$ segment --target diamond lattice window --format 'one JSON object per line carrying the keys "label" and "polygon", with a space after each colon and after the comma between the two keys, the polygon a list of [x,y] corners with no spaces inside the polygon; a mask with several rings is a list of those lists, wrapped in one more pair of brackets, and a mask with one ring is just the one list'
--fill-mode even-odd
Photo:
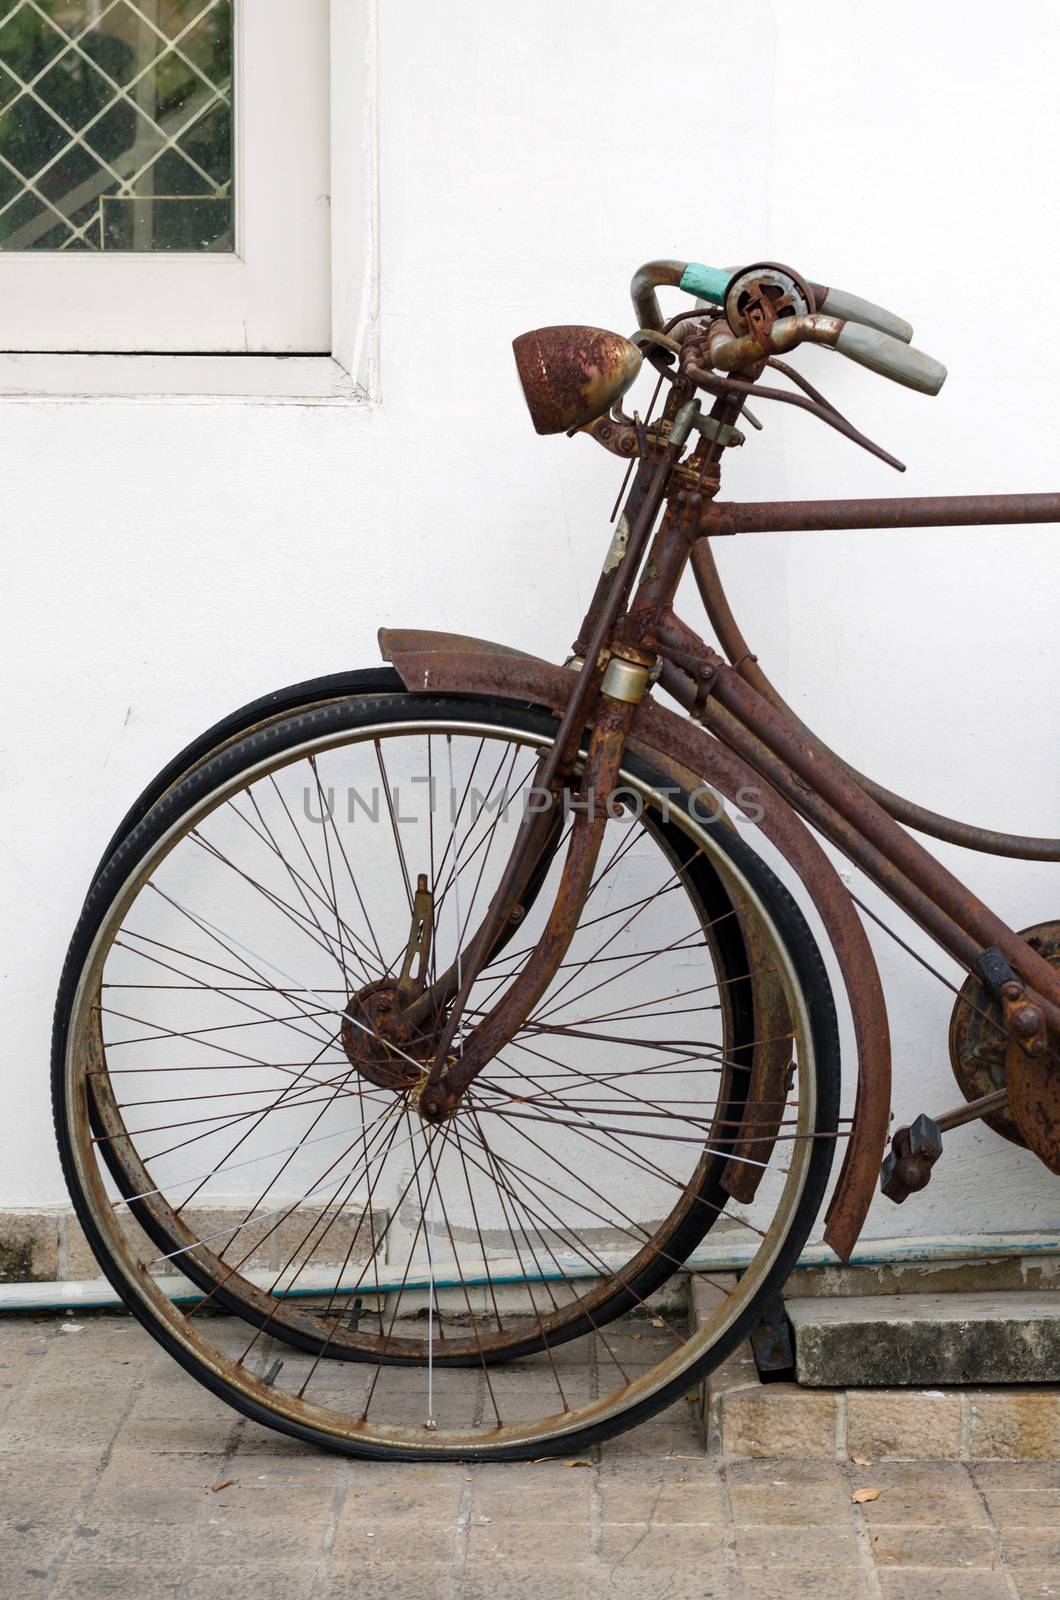
{"label": "diamond lattice window", "polygon": [[232,0],[17,0],[0,0],[0,251],[233,251]]}

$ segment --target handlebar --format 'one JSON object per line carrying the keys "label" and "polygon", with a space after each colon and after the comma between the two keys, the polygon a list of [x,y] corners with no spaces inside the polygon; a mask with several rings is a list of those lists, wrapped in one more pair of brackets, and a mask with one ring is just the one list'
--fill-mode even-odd
{"label": "handlebar", "polygon": [[[817,306],[816,313],[779,319],[770,330],[771,349],[763,349],[754,339],[737,337],[718,327],[710,348],[720,356],[714,364],[730,371],[805,341],[827,344],[870,370],[923,393],[938,394],[947,375],[945,366],[909,344],[913,330],[909,323],[888,310],[845,291],[813,283],[807,284]],[[639,327],[660,330],[664,322],[655,291],[660,286],[675,286],[711,304],[723,306],[736,269],[717,269],[698,262],[650,261],[637,271],[630,287]]]}
{"label": "handlebar", "polygon": [[939,393],[947,375],[945,366],[925,353],[886,334],[858,323],[820,313],[779,319],[770,330],[768,347],[752,336],[736,337],[721,320],[712,329],[708,345],[712,365],[723,370],[738,371],[755,365],[774,353],[786,352],[805,341],[830,346],[854,361],[909,388],[932,395]]}

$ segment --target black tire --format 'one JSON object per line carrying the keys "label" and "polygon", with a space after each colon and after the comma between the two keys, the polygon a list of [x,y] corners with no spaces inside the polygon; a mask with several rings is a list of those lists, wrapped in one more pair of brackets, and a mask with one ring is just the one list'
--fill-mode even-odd
{"label": "black tire", "polygon": [[[53,1083],[56,1129],[65,1174],[80,1222],[117,1292],[149,1330],[193,1374],[237,1408],[288,1433],[355,1454],[381,1453],[278,1417],[226,1383],[194,1357],[152,1313],[128,1281],[101,1234],[77,1177],[65,1083],[67,1027],[78,979],[96,933],[121,883],[179,816],[211,790],[244,767],[320,732],[356,726],[358,719],[377,715],[382,704],[390,717],[411,705],[393,674],[386,670],[311,681],[252,704],[217,725],[165,768],[123,822],[120,841],[91,888],[65,965],[57,1003],[53,1050]],[[699,1363],[645,1403],[574,1436],[565,1435],[557,1449],[581,1448],[669,1404],[695,1376],[718,1363],[739,1342],[786,1276],[807,1237],[824,1193],[831,1163],[838,1112],[839,1058],[835,1011],[822,959],[792,897],[734,828],[723,827],[714,836],[723,854],[753,885],[784,943],[803,998],[813,1038],[817,1100],[815,1131],[806,1179],[791,1226],[768,1276],[736,1322]],[[555,725],[550,713],[500,701],[475,703],[475,720],[519,725],[546,737]],[[635,1281],[629,1294],[616,1296],[610,1315],[617,1316],[667,1278],[674,1268],[658,1260],[652,1272]],[[705,1234],[704,1210],[689,1213],[686,1226],[672,1238],[673,1250],[691,1251]],[[701,859],[696,883],[708,907],[726,893],[714,868]],[[467,702],[415,699],[415,716],[430,708],[449,715],[467,714]],[[543,1451],[538,1439],[524,1450],[482,1451],[481,1459],[508,1459]],[[295,701],[303,694],[314,709],[287,717],[277,700]],[[711,1163],[711,1199],[722,1201],[719,1163]],[[660,775],[629,759],[646,783],[665,784]],[[333,698],[320,690],[339,688],[339,678],[356,697]],[[232,1296],[226,1306],[246,1319],[247,1306]],[[249,723],[256,730],[240,739],[239,726]],[[749,1003],[735,994],[735,1007]],[[150,1218],[137,1217],[150,1232]]]}
{"label": "black tire", "polygon": [[160,799],[199,766],[253,730],[290,715],[303,712],[322,703],[364,695],[403,690],[403,683],[393,668],[383,666],[325,675],[284,687],[251,701],[217,721],[183,748],[146,785],[113,832],[93,873],[93,883],[114,853]]}
{"label": "black tire", "polygon": [[[301,715],[313,713],[322,705],[335,706],[341,698],[375,699],[382,692],[407,693],[397,674],[386,668],[309,680],[248,704],[213,726],[176,756],[140,795],[114,835],[101,867],[115,857],[115,873],[122,875],[130,852],[123,848],[148,812],[188,777],[240,742],[240,729],[250,727],[257,735],[287,719],[285,709],[303,703]],[[666,1238],[664,1251],[603,1306],[594,1306],[591,1321],[585,1316],[548,1335],[553,1347],[584,1335],[635,1308],[661,1287],[702,1240],[728,1199],[721,1185],[724,1167],[717,1162],[706,1165],[698,1195],[700,1202]],[[707,921],[717,925],[712,937],[729,974],[746,974],[751,961],[737,920],[725,917],[733,905],[715,868],[702,856],[687,869]],[[217,1288],[217,1279],[191,1254],[184,1263],[184,1273],[223,1308],[257,1326],[269,1319],[272,1335],[312,1354],[326,1341],[332,1359],[360,1359],[329,1335],[315,1336],[304,1327],[278,1325],[268,1312],[240,1298],[239,1288]],[[739,977],[727,987],[726,998],[737,1042],[754,1038],[754,1008],[749,978]],[[131,1209],[144,1231],[164,1253],[183,1242],[172,1238],[145,1209],[133,1202]],[[137,1192],[105,1139],[99,1145],[118,1190],[127,1200]],[[687,858],[692,849],[686,836],[675,826],[659,824],[658,830],[674,859]],[[534,1353],[541,1348],[540,1338],[529,1338],[488,1359],[499,1362]],[[747,1077],[737,1075],[732,1085],[727,1109],[736,1121],[746,1098]],[[438,1365],[478,1365],[478,1354],[438,1358]],[[751,1052],[748,1042],[738,1042],[732,1052],[734,1059],[749,1061]],[[523,898],[529,907],[540,885],[540,879]],[[97,1117],[93,1116],[93,1132],[103,1133]],[[340,698],[335,692],[342,683],[349,692]],[[513,928],[498,943],[498,950],[512,936]],[[754,857],[755,868],[767,869]],[[417,711],[424,702],[416,696]]]}

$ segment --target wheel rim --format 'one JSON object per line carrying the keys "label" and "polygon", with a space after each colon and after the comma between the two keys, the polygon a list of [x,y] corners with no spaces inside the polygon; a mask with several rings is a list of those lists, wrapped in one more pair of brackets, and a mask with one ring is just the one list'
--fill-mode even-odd
{"label": "wheel rim", "polygon": [[[781,940],[751,885],[728,863],[724,870],[729,881],[735,884],[745,907],[768,930],[789,999],[796,1040],[799,1088],[793,1131],[782,1146],[788,1166],[768,1227],[753,1230],[762,1237],[757,1255],[741,1281],[741,1291],[722,1306],[714,1318],[690,1338],[678,1338],[675,1347],[643,1375],[629,1369],[637,1364],[614,1359],[622,1380],[604,1395],[576,1403],[579,1384],[559,1378],[549,1349],[544,1353],[553,1370],[547,1375],[553,1401],[547,1420],[540,1418],[511,1422],[504,1419],[495,1403],[497,1421],[486,1428],[443,1427],[443,1419],[428,1415],[417,1423],[390,1424],[370,1416],[372,1398],[363,1416],[354,1417],[314,1403],[308,1386],[299,1394],[263,1381],[266,1373],[250,1369],[246,1352],[219,1349],[206,1324],[172,1306],[152,1278],[137,1265],[132,1249],[116,1220],[115,1208],[93,1149],[84,1076],[87,1058],[88,1070],[102,1070],[101,1011],[92,1012],[93,986],[105,976],[107,960],[127,922],[127,912],[170,854],[177,840],[188,840],[190,832],[249,786],[312,756],[318,762],[328,750],[366,744],[370,741],[423,734],[439,739],[446,731],[451,738],[504,740],[533,755],[545,740],[522,729],[451,719],[442,730],[437,722],[389,722],[358,730],[354,739],[347,728],[312,740],[305,745],[269,757],[252,770],[242,771],[224,788],[201,800],[161,838],[116,896],[99,931],[83,971],[74,1008],[75,1025],[71,1028],[67,1053],[67,1096],[73,1110],[74,1142],[73,1157],[84,1202],[127,1289],[165,1328],[169,1337],[204,1376],[217,1378],[236,1396],[264,1407],[279,1426],[302,1426],[338,1440],[355,1440],[367,1447],[396,1448],[431,1453],[462,1453],[468,1450],[501,1452],[524,1440],[558,1440],[639,1405],[674,1382],[722,1337],[769,1271],[785,1238],[804,1186],[812,1143],[810,1136],[815,1124],[813,1045],[801,995]],[[513,1212],[521,1205],[523,1227],[508,1227],[513,1242],[523,1236],[524,1253],[516,1249],[515,1276],[545,1278],[549,1260],[570,1275],[570,1249],[563,1260],[554,1245],[559,1232],[549,1221],[549,1207],[554,1211],[556,1185],[538,1178],[532,1188],[527,1163],[538,1129],[518,1129],[522,1159],[515,1163],[510,1156],[504,1162],[509,1199]],[[422,1146],[420,1162],[421,1179],[417,1184],[420,1215],[430,1223],[423,1236],[434,1241],[427,1253],[429,1277],[435,1291],[428,1315],[444,1325],[445,1317],[438,1294],[447,1263],[464,1286],[464,1298],[469,1287],[479,1288],[461,1258],[448,1216],[440,1229],[438,1215],[430,1216],[429,1200],[443,1188],[439,1173],[447,1153],[437,1142],[446,1138],[445,1129],[417,1133],[414,1127],[409,1140],[417,1150]],[[554,1101],[537,1099],[538,1110],[528,1109],[524,1096],[517,1111],[505,1113],[509,1119],[558,1123]],[[668,1127],[693,1126],[700,1144],[718,1138],[719,1099],[710,1128],[689,1121],[686,1113],[669,1111]],[[464,1339],[464,1357],[480,1358],[491,1337],[478,1323],[471,1304],[466,1309],[475,1331]],[[681,812],[673,812],[680,831],[694,842],[696,849],[711,852],[710,829],[699,828]],[[592,1128],[596,1147],[613,1148],[617,1135],[592,1121],[601,1114],[592,1107],[582,1114],[582,1125]],[[495,1298],[495,1292],[511,1274],[499,1272],[497,1257],[482,1249],[487,1265],[488,1293]],[[470,1161],[490,1176],[489,1140],[482,1137]],[[582,1268],[595,1265],[599,1271],[608,1264],[596,1245],[583,1252]],[[631,791],[650,801],[651,788],[631,773],[624,780]],[[444,1326],[427,1332],[428,1351],[436,1351],[444,1336]],[[408,1359],[422,1359],[424,1338],[409,1340]],[[624,1143],[629,1141],[632,1113],[644,1109],[633,1105],[620,1125]],[[301,1374],[298,1358],[287,1358],[291,1370],[283,1382],[290,1384]],[[388,1333],[386,1356],[400,1359],[397,1337]],[[533,1317],[539,1332],[548,1326],[548,1315],[535,1306]],[[499,1113],[485,1102],[476,1109],[481,1132],[482,1118]],[[536,1094],[541,1097],[543,1080],[526,1071],[522,1077],[533,1082]],[[374,1284],[371,1274],[354,1286],[370,1293]],[[580,1196],[595,1191],[601,1200],[598,1185],[582,1182]],[[373,1137],[388,1138],[391,1132],[373,1123]],[[447,1261],[440,1247],[447,1230],[451,1250]],[[370,1229],[374,1230],[374,1208],[369,1204],[366,1209]],[[407,1111],[389,1114],[392,1124],[409,1115]],[[436,1354],[432,1365],[441,1369],[447,1355]],[[593,1209],[583,1198],[578,1205],[582,1216]],[[318,1355],[311,1379],[321,1389],[315,1374],[322,1366]],[[407,1253],[410,1268],[416,1253],[415,1240]],[[550,1230],[553,1235],[552,1245],[544,1249],[542,1242]],[[590,1314],[594,1292],[600,1302],[600,1288],[587,1295]],[[342,1284],[346,1311],[352,1296]],[[406,1310],[415,1291],[410,1287],[406,1289]],[[384,1389],[377,1376],[373,1396]],[[512,1184],[513,1171],[518,1174],[518,1192]],[[145,1159],[157,1168],[156,1154]],[[636,1147],[643,1156],[648,1140]],[[536,1228],[539,1238],[526,1247]],[[536,1274],[530,1270],[528,1255],[533,1258]],[[376,1264],[378,1249],[372,1249],[371,1258]],[[392,1286],[386,1302],[395,1301]],[[98,1022],[94,1032],[91,1019],[94,1013]],[[127,1045],[135,1042],[134,1038],[117,1041]],[[461,1155],[466,1171],[468,1151]],[[503,1195],[505,1181],[495,1185]],[[638,1255],[652,1248],[648,1241]],[[650,1146],[658,1149],[654,1132]],[[266,1341],[259,1339],[259,1356]],[[436,1420],[434,1429],[423,1425]],[[439,1409],[431,1399],[431,1411]],[[692,1143],[686,1133],[685,1146]],[[417,1281],[406,1277],[406,1285]],[[449,1313],[455,1325],[456,1313]],[[240,949],[250,950],[240,941]]]}

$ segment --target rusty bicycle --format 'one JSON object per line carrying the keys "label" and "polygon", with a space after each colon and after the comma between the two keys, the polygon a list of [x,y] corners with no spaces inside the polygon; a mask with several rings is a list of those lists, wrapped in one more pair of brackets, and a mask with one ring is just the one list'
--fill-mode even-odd
{"label": "rusty bicycle", "polygon": [[[76,1213],[114,1290],[159,1342],[215,1395],[271,1428],[351,1454],[406,1459],[525,1459],[585,1448],[670,1404],[744,1339],[799,1258],[823,1202],[837,1143],[845,1147],[823,1234],[840,1258],[851,1255],[877,1183],[899,1204],[928,1181],[949,1130],[978,1117],[1060,1172],[1060,922],[1013,930],[912,836],[1039,862],[1060,860],[1060,840],[993,832],[938,815],[884,789],[829,750],[783,701],[736,623],[714,562],[713,541],[764,530],[924,527],[1058,519],[1060,494],[736,504],[718,501],[722,463],[760,404],[793,404],[897,467],[784,358],[804,342],[823,345],[909,388],[936,395],[946,369],[911,346],[912,328],[889,311],[769,261],[733,270],[657,260],[633,277],[634,335],[576,326],[539,329],[515,339],[516,366],[537,432],[587,436],[628,464],[620,512],[592,601],[565,665],[457,634],[397,628],[380,633],[385,665],[295,684],[238,710],[183,750],[139,797],[109,843],[86,900],[60,983],[53,1043],[54,1120]],[[955,1109],[921,1113],[891,1134],[888,1017],[863,915],[821,842],[839,849],[957,965],[949,1048],[962,1097]],[[840,1118],[838,1013],[820,941],[827,941],[854,1043],[856,1096],[851,1118]],[[679,581],[690,564],[719,648],[710,647],[672,609]],[[643,417],[622,402],[642,367],[656,372],[655,396]],[[665,320],[657,296],[666,286],[693,297]]]}

